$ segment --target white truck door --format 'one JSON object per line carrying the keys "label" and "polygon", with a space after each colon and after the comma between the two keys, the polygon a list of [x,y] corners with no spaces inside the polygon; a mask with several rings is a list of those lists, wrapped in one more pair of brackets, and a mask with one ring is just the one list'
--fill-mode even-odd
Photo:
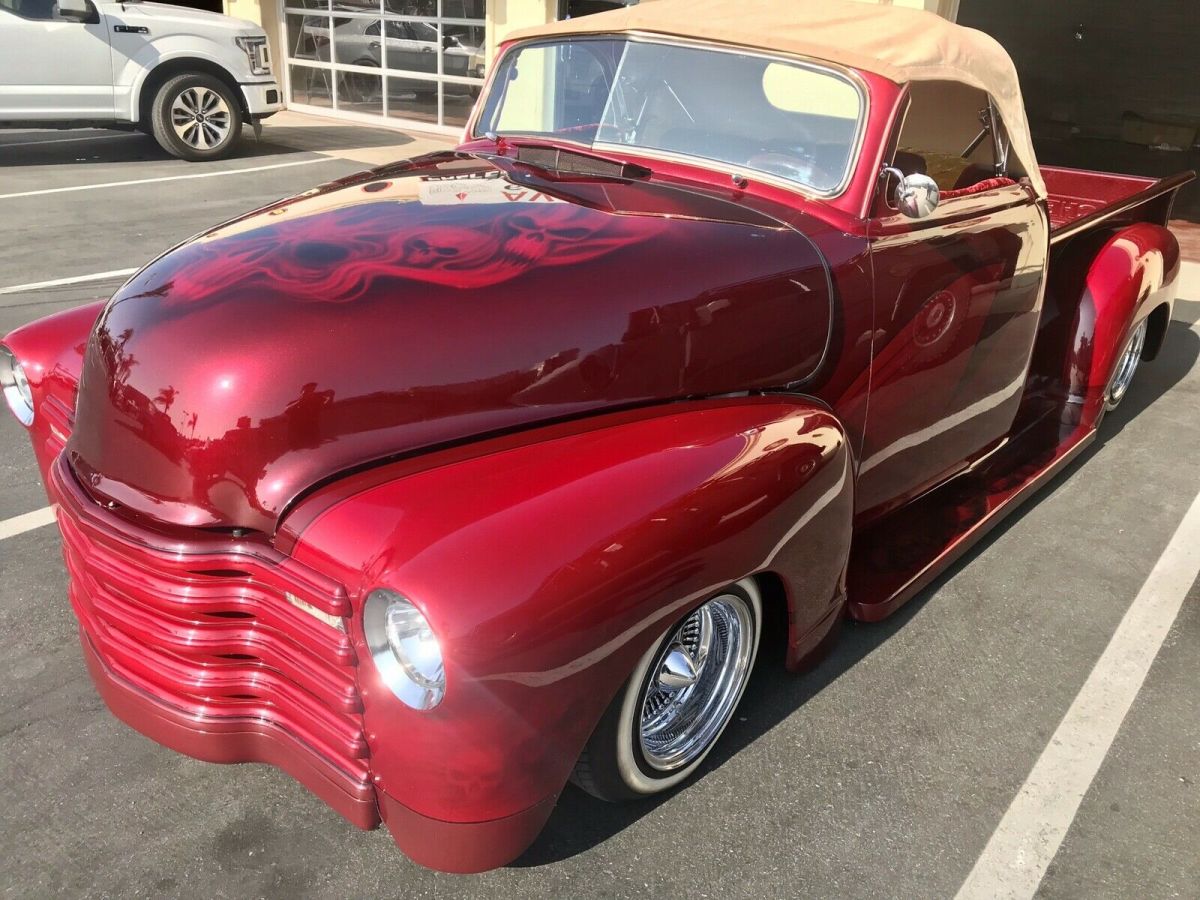
{"label": "white truck door", "polygon": [[0,121],[30,121],[111,120],[115,116],[110,44],[107,23],[90,0],[88,21],[62,17],[54,0],[0,0]]}

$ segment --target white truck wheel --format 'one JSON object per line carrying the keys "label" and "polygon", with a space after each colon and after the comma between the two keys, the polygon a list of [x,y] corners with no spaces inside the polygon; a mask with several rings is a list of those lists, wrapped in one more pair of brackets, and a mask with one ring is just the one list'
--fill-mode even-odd
{"label": "white truck wheel", "polygon": [[151,122],[154,137],[165,150],[175,156],[190,161],[216,160],[227,156],[240,135],[242,119],[239,103],[225,84],[213,76],[200,73],[189,73],[170,78],[159,89],[152,103]]}

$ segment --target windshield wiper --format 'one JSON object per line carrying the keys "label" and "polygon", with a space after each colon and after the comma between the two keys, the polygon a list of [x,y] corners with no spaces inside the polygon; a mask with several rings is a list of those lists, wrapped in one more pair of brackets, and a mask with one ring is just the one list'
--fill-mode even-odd
{"label": "windshield wiper", "polygon": [[641,165],[608,159],[578,150],[554,147],[518,145],[516,158],[518,162],[552,172],[618,178],[646,178],[652,174],[651,170]]}
{"label": "windshield wiper", "polygon": [[[652,175],[652,170],[644,166],[610,159],[575,148],[565,148],[520,142],[507,135],[492,130],[484,131],[484,137],[496,144],[496,152],[504,157],[509,146],[517,150],[515,158],[517,162],[553,173],[587,175],[603,177],[628,178],[644,178]],[[545,139],[553,140],[553,135],[547,135]]]}

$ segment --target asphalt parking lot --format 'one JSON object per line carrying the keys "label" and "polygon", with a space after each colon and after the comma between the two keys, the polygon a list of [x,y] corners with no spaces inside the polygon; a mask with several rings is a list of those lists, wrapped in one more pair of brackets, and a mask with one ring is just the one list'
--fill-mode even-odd
{"label": "asphalt parking lot", "polygon": [[[1174,538],[1200,490],[1200,279],[1191,278],[1159,360],[1142,368],[1126,400],[1081,458],[915,601],[879,626],[848,625],[832,655],[806,676],[787,676],[768,647],[733,725],[692,785],[656,802],[610,808],[568,787],[540,840],[513,866],[480,876],[449,876],[417,868],[396,850],[385,830],[360,833],[282,773],[263,765],[218,766],[183,757],[149,742],[109,715],[87,679],[68,602],[56,531],[49,525],[9,535],[4,524],[47,505],[23,431],[4,410],[0,416],[0,886],[5,896],[406,897],[953,897],[976,866],[998,861],[1002,877],[963,897],[1003,896],[1030,863],[995,850],[996,839],[1044,828],[1042,813],[1066,832],[1039,884],[1042,898],[1198,898],[1200,892],[1200,584],[1164,582],[1194,562],[1198,542]],[[142,135],[0,131],[0,335],[32,319],[111,293],[129,271],[181,239],[245,210],[381,161],[435,145],[379,129],[301,124],[292,119],[264,128],[263,140],[225,162],[191,165],[167,158]],[[1148,616],[1126,625],[1152,665],[1119,658],[1110,672],[1105,651],[1130,608]],[[1087,698],[1077,732],[1059,726]],[[1070,785],[1095,769],[1076,808]],[[1181,608],[1154,602],[1171,589],[1184,597]],[[1021,800],[1049,796],[1047,813]],[[1127,712],[1115,698],[1132,685]]]}

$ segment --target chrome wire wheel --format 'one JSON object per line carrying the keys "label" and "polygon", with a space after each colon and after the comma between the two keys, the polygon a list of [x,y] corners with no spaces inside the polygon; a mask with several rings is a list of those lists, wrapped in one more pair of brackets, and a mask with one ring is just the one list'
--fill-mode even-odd
{"label": "chrome wire wheel", "polygon": [[755,620],[748,603],[739,594],[727,593],[710,600],[687,617],[669,637],[649,671],[650,677],[641,706],[638,739],[645,762],[656,771],[671,772],[690,765],[710,746],[728,722],[749,677],[755,642]]}
{"label": "chrome wire wheel", "polygon": [[647,648],[601,718],[578,759],[571,777],[575,784],[599,799],[615,803],[661,793],[683,782],[696,772],[731,720],[745,690],[756,659],[763,615],[762,596],[754,577],[748,577],[727,586],[667,628],[652,645]]}
{"label": "chrome wire wheel", "polygon": [[1143,319],[1130,336],[1114,370],[1104,396],[1105,410],[1112,410],[1120,403],[1132,382],[1140,361],[1146,338],[1148,319]]}
{"label": "chrome wire wheel", "polygon": [[230,134],[232,121],[231,112],[224,98],[217,92],[209,88],[197,85],[188,87],[180,92],[172,102],[170,110],[171,124],[179,139],[196,150],[209,150],[219,146],[227,140]]}

